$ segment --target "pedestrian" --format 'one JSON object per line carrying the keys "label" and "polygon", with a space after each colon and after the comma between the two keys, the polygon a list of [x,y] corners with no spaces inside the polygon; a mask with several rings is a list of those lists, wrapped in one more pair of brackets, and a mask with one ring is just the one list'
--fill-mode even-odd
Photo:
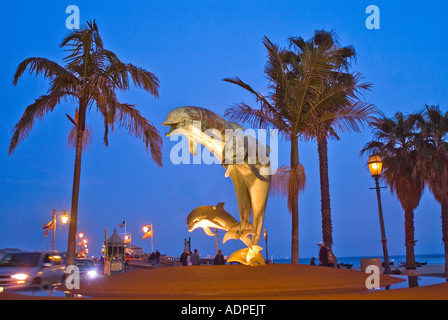
{"label": "pedestrian", "polygon": [[320,249],[319,252],[319,266],[328,266],[328,250],[326,246],[325,246],[323,242],[319,242],[318,245]]}
{"label": "pedestrian", "polygon": [[191,256],[191,261],[193,266],[201,265],[200,264],[200,257],[198,253],[198,249],[194,249],[194,251],[192,255]]}
{"label": "pedestrian", "polygon": [[151,262],[151,264],[154,268],[155,260],[155,254],[156,253],[152,252],[149,259]]}
{"label": "pedestrian", "polygon": [[160,252],[157,250],[156,249],[155,256],[155,262],[157,266],[159,265],[160,257]]}
{"label": "pedestrian", "polygon": [[188,256],[187,251],[185,248],[184,250],[180,257],[180,261],[182,265],[182,266],[186,266],[187,264],[187,258]]}
{"label": "pedestrian", "polygon": [[191,257],[192,253],[193,252],[189,251],[187,257],[187,266],[192,266]]}
{"label": "pedestrian", "polygon": [[221,250],[218,250],[218,252],[216,256],[215,257],[214,261],[214,265],[225,265],[224,255],[223,257],[222,252]]}
{"label": "pedestrian", "polygon": [[316,258],[314,257],[312,257],[310,262],[310,266],[311,265],[315,266],[316,264]]}

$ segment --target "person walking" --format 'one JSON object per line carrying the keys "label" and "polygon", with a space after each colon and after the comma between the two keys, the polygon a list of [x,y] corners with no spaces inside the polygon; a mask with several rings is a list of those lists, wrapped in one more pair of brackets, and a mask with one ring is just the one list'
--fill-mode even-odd
{"label": "person walking", "polygon": [[152,252],[149,258],[149,259],[151,262],[152,267],[154,267],[155,261],[155,254],[156,253]]}
{"label": "person walking", "polygon": [[160,261],[160,252],[157,250],[156,249],[155,256],[155,262],[156,266],[158,266]]}
{"label": "person walking", "polygon": [[200,264],[200,257],[198,253],[198,249],[194,249],[194,251],[192,255],[191,256],[191,261],[193,266],[201,265]]}

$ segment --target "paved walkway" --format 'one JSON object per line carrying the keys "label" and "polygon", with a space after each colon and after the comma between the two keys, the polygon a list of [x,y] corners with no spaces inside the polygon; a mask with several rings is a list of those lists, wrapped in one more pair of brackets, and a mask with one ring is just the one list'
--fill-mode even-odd
{"label": "paved walkway", "polygon": [[[95,299],[110,299],[199,300],[293,300],[301,299],[340,300],[393,300],[448,299],[448,283],[415,288],[367,291],[365,286],[367,275],[359,271],[303,265],[277,264],[255,267],[250,267],[237,265],[158,268],[150,268],[131,266],[126,273],[115,275],[81,284],[81,289],[74,292]],[[381,278],[381,286],[386,286],[405,280],[384,274]],[[0,300],[11,299],[37,299],[32,297],[18,296],[12,293],[0,293]],[[431,274],[438,273],[440,268],[427,266],[426,270]]]}
{"label": "paved walkway", "polygon": [[[79,291],[82,295],[100,299],[243,299],[292,299],[313,296],[317,298],[322,295],[348,293],[359,293],[366,290],[365,283],[367,275],[359,271],[302,265],[277,264],[255,267],[237,265],[215,266],[201,266],[143,269],[117,275],[90,282],[83,286]],[[389,285],[404,280],[387,276],[381,276],[381,286]]]}

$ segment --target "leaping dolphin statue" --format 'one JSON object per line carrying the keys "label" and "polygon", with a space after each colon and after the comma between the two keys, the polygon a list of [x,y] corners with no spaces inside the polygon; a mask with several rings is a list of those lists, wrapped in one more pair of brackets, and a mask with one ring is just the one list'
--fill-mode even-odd
{"label": "leaping dolphin statue", "polygon": [[[230,176],[235,188],[239,208],[240,220],[237,230],[248,232],[253,229],[247,226],[253,225],[255,233],[242,234],[240,238],[247,240],[248,235],[253,235],[249,246],[246,242],[247,247],[257,246],[260,239],[271,179],[271,175],[260,169],[266,169],[270,165],[257,163],[248,163],[247,158],[241,163],[225,163],[226,158],[225,153],[235,147],[233,137],[226,137],[226,129],[234,130],[234,132],[245,131],[241,125],[226,120],[217,114],[207,109],[190,106],[185,106],[172,110],[167,116],[167,120],[161,124],[172,127],[166,135],[167,137],[178,134],[183,134],[188,138],[189,142],[190,152],[195,155],[196,153],[196,144],[200,143],[212,152],[217,159],[221,162],[226,169],[225,177]],[[217,130],[221,139],[207,134],[212,130]],[[228,238],[239,236],[230,233]],[[242,255],[250,256],[249,252],[242,253]],[[250,221],[252,212],[252,224]],[[207,228],[203,229],[207,233]]]}
{"label": "leaping dolphin statue", "polygon": [[248,247],[252,247],[252,241],[249,235],[255,235],[255,228],[250,224],[241,224],[223,208],[225,203],[221,202],[214,206],[202,206],[195,209],[188,215],[187,219],[188,231],[191,232],[198,228],[202,228],[207,235],[214,236],[214,234],[210,229],[210,227],[227,231],[224,236],[223,243],[230,239],[241,239]]}

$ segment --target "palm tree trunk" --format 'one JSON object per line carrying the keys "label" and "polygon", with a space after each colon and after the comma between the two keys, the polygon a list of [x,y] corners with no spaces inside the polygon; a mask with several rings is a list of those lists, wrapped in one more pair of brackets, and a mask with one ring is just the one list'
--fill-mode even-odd
{"label": "palm tree trunk", "polygon": [[441,205],[441,210],[442,230],[442,240],[444,245],[445,263],[445,277],[448,281],[448,203],[444,201]]}
{"label": "palm tree trunk", "polygon": [[332,223],[331,216],[330,197],[329,184],[328,161],[328,156],[327,139],[325,135],[318,137],[317,141],[318,149],[319,163],[320,177],[321,199],[322,225],[322,238],[325,245],[331,251],[333,242],[332,235]]}
{"label": "palm tree trunk", "polygon": [[406,257],[406,269],[416,269],[415,255],[414,250],[415,243],[414,234],[414,214],[413,209],[409,208],[405,208],[405,235]]}
{"label": "palm tree trunk", "polygon": [[292,219],[292,231],[291,254],[291,264],[298,264],[299,256],[299,237],[298,232],[299,226],[298,195],[298,187],[297,178],[299,165],[298,142],[298,137],[291,138],[291,165],[289,195],[288,199],[289,205],[291,211]]}
{"label": "palm tree trunk", "polygon": [[79,196],[80,181],[81,169],[82,147],[83,135],[85,127],[85,121],[87,105],[87,101],[80,100],[80,105],[79,109],[77,133],[76,154],[75,159],[74,174],[72,196],[72,201],[70,219],[69,232],[67,254],[67,266],[74,265],[75,261],[76,249],[77,225],[78,202]]}

